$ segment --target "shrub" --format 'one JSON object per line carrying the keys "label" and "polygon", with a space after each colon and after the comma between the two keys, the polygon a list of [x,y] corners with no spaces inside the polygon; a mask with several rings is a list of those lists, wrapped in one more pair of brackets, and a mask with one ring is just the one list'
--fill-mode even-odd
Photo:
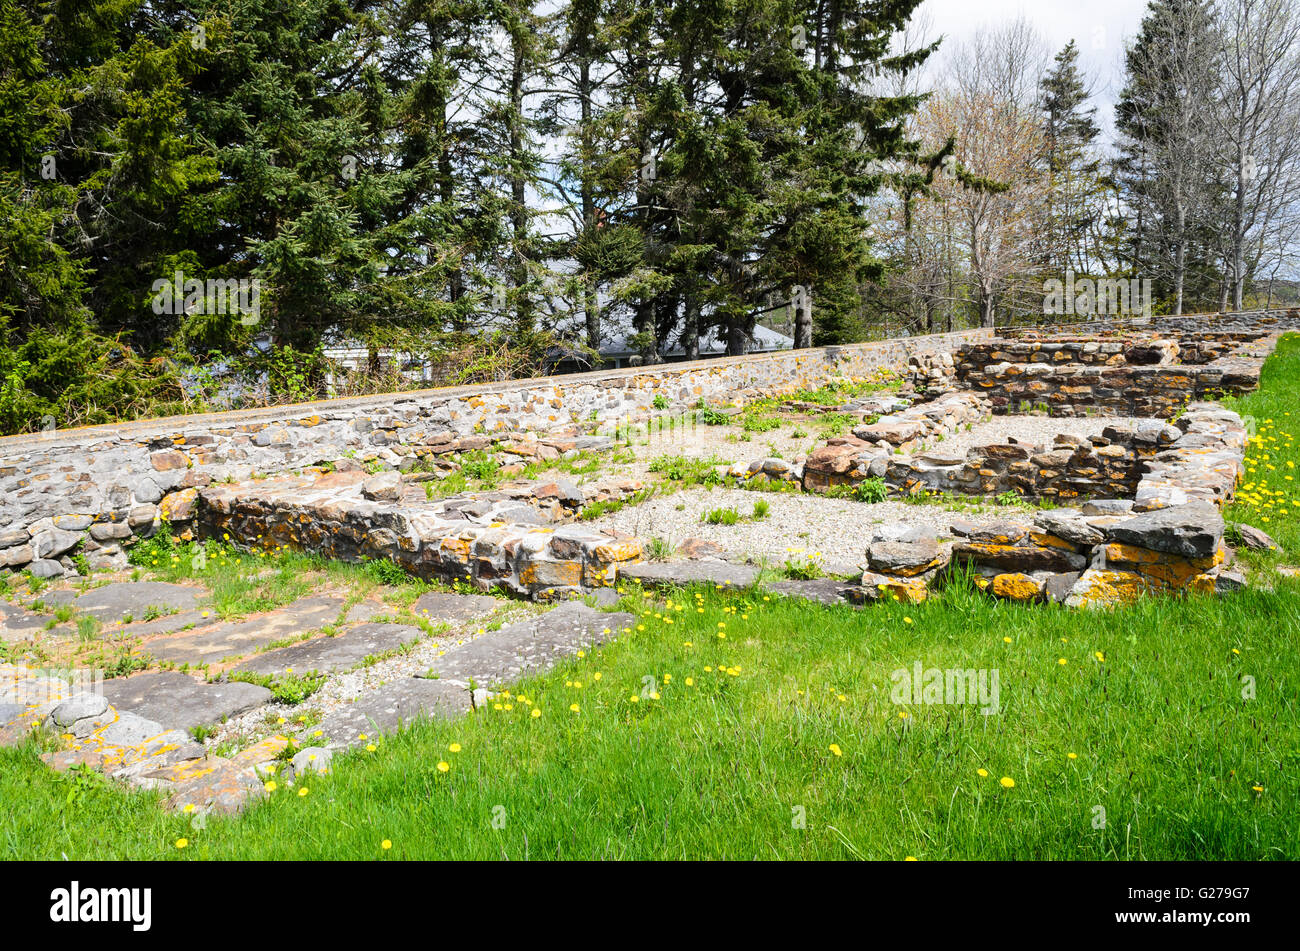
{"label": "shrub", "polygon": [[381,585],[393,586],[405,584],[410,581],[410,577],[400,565],[393,561],[386,559],[370,559],[365,562],[363,570],[370,579]]}
{"label": "shrub", "polygon": [[873,477],[864,480],[855,485],[853,490],[854,498],[858,501],[868,503],[877,503],[885,501],[888,495],[888,487],[883,478]]}
{"label": "shrub", "polygon": [[753,509],[753,519],[757,521],[763,519],[769,514],[770,508],[770,504],[767,500],[761,499],[755,501]]}

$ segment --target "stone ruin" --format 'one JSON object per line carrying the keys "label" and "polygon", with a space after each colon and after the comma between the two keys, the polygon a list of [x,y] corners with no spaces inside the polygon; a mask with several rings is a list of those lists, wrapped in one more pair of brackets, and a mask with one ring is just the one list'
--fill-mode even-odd
{"label": "stone ruin", "polygon": [[[640,539],[584,520],[588,507],[640,503],[650,488],[633,479],[523,479],[529,463],[617,450],[609,429],[654,419],[665,399],[678,408],[776,396],[809,413],[834,411],[857,420],[851,431],[794,460],[766,457],[733,466],[718,478],[733,485],[783,488],[817,497],[871,490],[905,498],[930,493],[986,499],[1010,493],[1045,505],[1025,521],[952,522],[948,538],[903,521],[872,528],[860,576],[765,582],[772,593],[830,603],[919,602],[946,583],[967,579],[992,598],[1084,608],[1122,603],[1150,593],[1229,593],[1246,583],[1226,543],[1222,510],[1237,490],[1249,437],[1247,423],[1213,398],[1250,390],[1281,331],[1300,329],[1300,312],[1288,311],[958,334],[479,387],[456,388],[0,439],[0,569],[56,579],[83,569],[124,569],[130,547],[166,528],[183,540],[222,539],[250,550],[290,548],[346,561],[386,560],[421,578],[463,583],[461,591],[424,593],[425,617],[481,622],[501,604],[463,587],[545,602],[589,596],[609,608],[621,582],[669,589],[692,582],[748,587],[760,577],[755,564],[708,556],[652,561]],[[332,754],[423,715],[458,716],[491,701],[490,691],[630,630],[634,617],[571,601],[435,652],[428,672],[383,683],[297,732],[305,745],[278,733],[221,755],[189,731],[269,709],[273,691],[240,675],[281,676],[296,669],[348,677],[360,662],[411,645],[419,629],[380,621],[385,605],[316,594],[250,620],[204,621],[195,586],[119,581],[88,589],[56,588],[50,601],[103,620],[152,603],[166,609],[118,631],[142,636],[160,669],[79,686],[50,671],[0,663],[0,746],[23,742],[35,726],[57,730],[62,746],[41,756],[56,770],[86,765],[132,784],[160,791],[174,811],[236,811],[271,788],[328,769]],[[989,419],[1021,414],[1147,418],[1109,423],[1088,437],[1059,433],[1045,446],[1012,439],[951,451],[942,442]],[[885,370],[904,376],[899,393],[856,396],[835,407],[787,399],[795,391]],[[437,494],[428,489],[490,448],[514,479],[493,490]],[[0,602],[0,636],[41,631],[46,616]],[[223,669],[214,680],[194,677],[210,660]],[[327,623],[343,629],[315,638]]]}
{"label": "stone ruin", "polygon": [[[389,559],[413,574],[534,599],[562,598],[609,588],[646,555],[639,539],[585,526],[578,513],[597,502],[637,502],[647,487],[633,481],[576,486],[562,480],[507,483],[498,490],[434,498],[421,483],[453,473],[461,454],[493,447],[511,473],[532,461],[611,450],[609,428],[650,418],[664,398],[679,407],[782,394],[888,368],[905,376],[900,394],[860,398],[847,407],[862,423],[797,462],[765,458],[731,468],[728,482],[783,481],[807,493],[836,492],[874,479],[897,496],[929,491],[988,498],[1006,493],[1059,505],[1028,524],[970,531],[950,543],[920,536],[905,526],[889,527],[870,545],[857,597],[919,597],[960,568],[997,596],[1081,605],[1107,603],[1147,589],[1227,590],[1242,583],[1223,544],[1222,506],[1234,496],[1248,438],[1242,421],[1211,398],[1250,391],[1280,332],[1300,327],[1295,310],[936,335],[876,343],[312,404],[0,438],[0,568],[53,578],[75,571],[78,555],[93,569],[124,569],[128,546],[167,525],[183,539],[217,537],[255,548],[285,546],[347,560]],[[1023,412],[1061,416],[1143,416],[1140,426],[1111,426],[1088,439],[1060,434],[1050,446],[1011,441],[946,452],[939,440],[988,418]]]}

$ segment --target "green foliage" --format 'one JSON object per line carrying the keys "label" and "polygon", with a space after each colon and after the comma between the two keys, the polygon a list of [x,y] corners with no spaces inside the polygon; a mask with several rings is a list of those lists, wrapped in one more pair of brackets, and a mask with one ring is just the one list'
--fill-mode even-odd
{"label": "green foliage", "polygon": [[399,586],[411,582],[411,577],[402,566],[395,562],[386,558],[384,559],[369,559],[364,564],[364,570],[367,576],[377,583],[386,586]]}
{"label": "green foliage", "polygon": [[[655,363],[675,332],[689,351],[709,331],[743,351],[760,303],[797,285],[815,296],[813,339],[820,344],[858,338],[859,284],[881,271],[869,247],[868,203],[891,181],[926,166],[905,130],[918,98],[868,93],[867,76],[897,76],[919,68],[929,49],[892,57],[888,47],[920,0],[763,8],[595,3],[542,13],[529,4],[371,2],[200,0],[184,5],[98,0],[45,4],[0,0],[0,433],[407,388],[404,361],[434,368],[440,384],[491,381],[549,373],[558,359],[591,366],[603,330],[627,318],[630,344]],[[183,280],[256,282],[257,312],[225,313],[209,295],[167,305],[154,287]],[[359,370],[330,366],[323,348],[342,340],[371,352]],[[791,47],[792,32],[808,29],[815,56]],[[565,325],[581,311],[587,343],[572,340]],[[720,426],[726,415],[707,410],[703,421]]]}
{"label": "green foliage", "polygon": [[274,676],[262,675],[244,671],[231,674],[231,680],[250,683],[269,689],[275,701],[290,705],[297,705],[302,703],[324,686],[327,679],[325,675],[314,671],[299,673],[285,673]]}
{"label": "green foliage", "polygon": [[460,463],[462,472],[467,477],[488,485],[494,485],[499,479],[500,461],[494,456],[481,450],[466,453],[462,455]]}
{"label": "green foliage", "polygon": [[853,487],[854,497],[857,501],[869,503],[877,503],[884,502],[888,495],[888,487],[884,479],[880,477],[872,477],[859,482]]}
{"label": "green foliage", "polygon": [[645,555],[648,559],[654,561],[661,561],[669,559],[675,550],[675,546],[670,542],[660,537],[654,536],[647,542]]}
{"label": "green foliage", "polygon": [[[889,488],[884,479],[880,477],[870,477],[851,484],[832,486],[826,493],[828,497],[846,499],[866,503],[877,503],[887,501]],[[909,497],[905,496],[904,501]]]}
{"label": "green foliage", "polygon": [[738,523],[741,517],[737,511],[733,508],[719,508],[708,511],[701,516],[701,522],[713,525],[734,525]]}
{"label": "green foliage", "polygon": [[727,461],[711,455],[707,457],[691,457],[679,454],[665,454],[652,459],[648,465],[648,471],[664,475],[669,481],[680,482],[686,486],[701,485],[720,485],[724,479],[717,471],[717,467],[728,465]]}
{"label": "green foliage", "polygon": [[777,417],[772,415],[755,413],[746,413],[743,418],[742,430],[746,432],[756,432],[760,433],[773,431],[781,427],[784,423]]}

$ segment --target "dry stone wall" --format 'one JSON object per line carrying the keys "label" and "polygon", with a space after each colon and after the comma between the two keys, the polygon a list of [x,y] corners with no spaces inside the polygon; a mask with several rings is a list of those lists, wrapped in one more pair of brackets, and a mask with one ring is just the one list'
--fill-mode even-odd
{"label": "dry stone wall", "polygon": [[417,577],[470,584],[481,590],[499,589],[517,596],[546,600],[613,585],[618,567],[641,559],[641,543],[634,538],[595,531],[574,522],[577,511],[590,502],[626,498],[641,487],[632,483],[598,484],[579,488],[565,482],[529,484],[468,496],[429,501],[418,483],[404,482],[396,472],[371,476],[358,472],[338,472],[322,475],[284,476],[237,486],[212,486],[201,490],[202,502],[193,520],[182,528],[201,537],[228,537],[268,549],[284,546],[350,562],[372,559],[392,561]]}
{"label": "dry stone wall", "polygon": [[1001,414],[1043,410],[1054,416],[1113,415],[1168,418],[1190,399],[1203,399],[1219,393],[1240,394],[1256,388],[1262,359],[1255,359],[1262,347],[1271,350],[1270,338],[1255,338],[1203,364],[1176,364],[1183,349],[1176,340],[1158,339],[1145,340],[999,341],[964,349],[957,371],[958,382],[987,396],[995,413]]}

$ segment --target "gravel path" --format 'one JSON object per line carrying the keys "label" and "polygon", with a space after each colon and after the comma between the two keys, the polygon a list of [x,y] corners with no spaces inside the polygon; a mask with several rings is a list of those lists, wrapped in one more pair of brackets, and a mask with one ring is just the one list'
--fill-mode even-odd
{"label": "gravel path", "polygon": [[[925,527],[946,536],[953,521],[959,519],[986,524],[1012,517],[1025,517],[1025,512],[971,504],[956,512],[937,504],[918,505],[892,501],[870,504],[803,494],[767,493],[721,488],[712,490],[694,489],[652,498],[643,504],[627,508],[590,523],[597,528],[629,532],[644,540],[659,537],[676,544],[689,537],[702,538],[723,545],[731,556],[753,555],[781,565],[791,557],[790,548],[821,553],[827,571],[852,571],[861,567],[874,528],[879,524],[899,522]],[[733,508],[743,516],[751,513],[755,502],[761,499],[770,502],[770,513],[761,521],[743,521],[735,525],[711,525],[700,522],[702,513],[718,508]]]}

